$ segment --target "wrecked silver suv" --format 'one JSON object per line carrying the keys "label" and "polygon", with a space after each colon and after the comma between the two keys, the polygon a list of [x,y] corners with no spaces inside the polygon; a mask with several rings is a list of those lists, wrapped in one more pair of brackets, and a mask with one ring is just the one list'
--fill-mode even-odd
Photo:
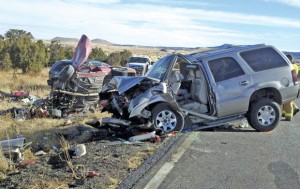
{"label": "wrecked silver suv", "polygon": [[201,129],[219,126],[242,119],[246,117],[250,125],[257,131],[269,131],[274,129],[279,123],[281,116],[280,105],[298,97],[298,79],[296,73],[288,59],[279,51],[273,47],[262,44],[260,45],[236,46],[226,49],[220,49],[187,55],[171,54],[164,57],[154,64],[144,77],[114,77],[102,90],[100,94],[100,104],[104,107],[102,111],[108,111],[112,113],[114,118],[122,119],[130,125],[158,130],[168,133],[174,131],[180,131],[185,127]]}

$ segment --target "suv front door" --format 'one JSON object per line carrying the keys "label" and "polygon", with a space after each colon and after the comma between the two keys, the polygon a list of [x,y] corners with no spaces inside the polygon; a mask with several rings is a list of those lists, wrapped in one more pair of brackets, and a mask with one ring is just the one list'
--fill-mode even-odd
{"label": "suv front door", "polygon": [[237,61],[232,57],[221,57],[223,58],[214,59],[208,61],[208,66],[210,70],[213,79],[212,84],[212,89],[215,94],[216,100],[217,117],[225,117],[231,115],[239,114],[244,113],[248,110],[248,105],[250,93],[249,92],[249,88],[251,88],[253,84],[251,76],[245,73],[244,71]]}

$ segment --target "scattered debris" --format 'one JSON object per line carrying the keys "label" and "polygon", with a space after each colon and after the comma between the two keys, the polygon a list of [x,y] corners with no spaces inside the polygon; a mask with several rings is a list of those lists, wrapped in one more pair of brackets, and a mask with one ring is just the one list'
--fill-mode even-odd
{"label": "scattered debris", "polygon": [[7,114],[11,114],[12,118],[14,118],[16,120],[21,121],[27,119],[27,118],[32,116],[31,115],[30,109],[26,108],[18,108],[14,107],[3,111],[0,111],[0,116],[7,115]]}
{"label": "scattered debris", "polygon": [[129,126],[130,124],[130,122],[125,120],[114,118],[103,118],[102,121],[102,125],[118,126]]}
{"label": "scattered debris", "polygon": [[17,162],[20,161],[24,160],[24,158],[22,152],[27,146],[31,145],[31,141],[30,143],[25,143],[25,137],[21,136],[17,136],[17,137],[12,139],[0,141],[0,145],[4,154],[9,155],[14,155],[13,158],[13,160]]}
{"label": "scattered debris", "polygon": [[88,122],[86,122],[86,124],[96,128],[99,128],[100,127],[100,123],[98,119],[96,118],[95,117],[92,121]]}
{"label": "scattered debris", "polygon": [[70,119],[66,119],[64,123],[64,125],[68,125],[72,124],[72,121]]}
{"label": "scattered debris", "polygon": [[245,119],[243,119],[239,125],[240,128],[248,128],[249,126],[248,121]]}
{"label": "scattered debris", "polygon": [[37,163],[38,161],[39,160],[35,160],[29,159],[30,160],[25,160],[20,163],[21,166],[24,166]]}
{"label": "scattered debris", "polygon": [[74,151],[75,156],[72,156],[72,158],[78,158],[85,155],[86,153],[86,146],[83,144],[77,144],[77,145],[72,147],[71,150]]}
{"label": "scattered debris", "polygon": [[135,136],[130,137],[129,140],[131,142],[142,141],[154,138],[156,137],[155,133],[157,132],[155,131],[148,133]]}
{"label": "scattered debris", "polygon": [[14,91],[10,93],[5,92],[0,90],[0,94],[3,98],[7,98],[12,101],[19,101],[26,98],[29,98],[29,92],[21,91]]}
{"label": "scattered debris", "polygon": [[98,173],[94,171],[89,171],[87,176],[90,177],[97,177],[101,176],[100,173]]}
{"label": "scattered debris", "polygon": [[42,150],[41,150],[33,154],[36,156],[40,156],[48,154]]}
{"label": "scattered debris", "polygon": [[32,96],[30,96],[27,98],[22,99],[21,101],[23,104],[24,105],[29,106],[33,105],[36,100],[38,100],[38,98],[34,96],[30,95]]}
{"label": "scattered debris", "polygon": [[123,140],[121,141],[116,141],[101,143],[100,143],[96,145],[105,147],[108,146],[123,145],[140,145],[138,146],[142,145],[146,145],[144,144],[146,143],[138,141],[134,142],[131,142]]}

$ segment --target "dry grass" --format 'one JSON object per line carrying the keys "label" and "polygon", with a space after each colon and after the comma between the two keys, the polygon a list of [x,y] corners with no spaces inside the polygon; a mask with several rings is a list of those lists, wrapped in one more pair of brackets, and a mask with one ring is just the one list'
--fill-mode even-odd
{"label": "dry grass", "polygon": [[6,173],[8,170],[10,166],[8,160],[4,156],[2,151],[0,147],[0,181],[6,178]]}
{"label": "dry grass", "polygon": [[132,157],[127,160],[128,168],[134,170],[138,168],[141,164],[145,158],[148,154],[145,152],[139,152],[134,156]]}
{"label": "dry grass", "polygon": [[0,84],[0,89],[3,91],[8,92],[18,90],[30,91],[30,94],[35,95],[33,96],[43,97],[49,94],[49,90],[50,90],[49,86],[47,84],[48,73],[49,69],[44,68],[46,69],[43,69],[40,75],[34,76],[26,74],[22,74],[20,70],[16,72],[16,77],[14,77],[14,71],[2,72],[0,72],[1,77]]}
{"label": "dry grass", "polygon": [[60,180],[56,178],[51,180],[45,180],[44,178],[40,178],[38,179],[32,180],[26,188],[31,189],[38,189],[42,188],[53,189],[65,189],[69,188],[68,184],[67,184],[66,180]]}
{"label": "dry grass", "polygon": [[118,184],[119,184],[119,180],[111,177],[109,177],[109,182],[110,180],[109,187],[108,185],[107,189],[113,189],[117,188]]}

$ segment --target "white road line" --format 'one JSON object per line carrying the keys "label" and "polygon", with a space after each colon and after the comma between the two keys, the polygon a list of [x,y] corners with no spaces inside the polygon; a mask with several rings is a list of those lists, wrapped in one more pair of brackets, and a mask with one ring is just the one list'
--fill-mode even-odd
{"label": "white road line", "polygon": [[193,132],[188,137],[183,143],[171,157],[171,160],[165,163],[156,174],[148,183],[145,187],[144,189],[157,189],[169,173],[182,156],[191,144],[192,143],[194,138],[200,133],[198,132]]}

